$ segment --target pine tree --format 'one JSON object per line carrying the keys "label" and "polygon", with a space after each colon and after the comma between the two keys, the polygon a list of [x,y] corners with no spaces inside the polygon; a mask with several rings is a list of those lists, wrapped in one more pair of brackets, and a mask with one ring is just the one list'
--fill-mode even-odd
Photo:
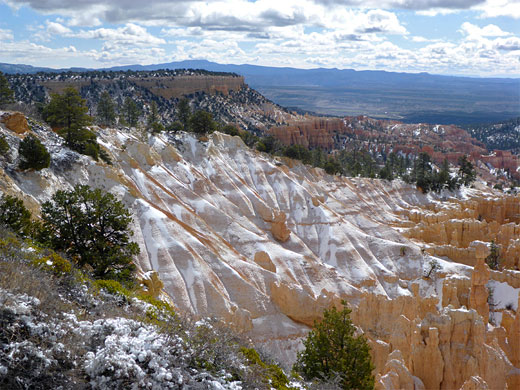
{"label": "pine tree", "polygon": [[19,154],[20,158],[19,167],[24,170],[29,169],[39,170],[46,168],[50,166],[50,154],[42,143],[36,137],[30,134],[20,142],[19,149]]}
{"label": "pine tree", "polygon": [[494,270],[498,270],[499,269],[500,261],[500,250],[498,246],[496,244],[494,240],[492,240],[489,247],[490,251],[490,253],[486,259],[486,262],[490,268]]}
{"label": "pine tree", "polygon": [[335,175],[342,172],[341,166],[338,161],[334,158],[329,158],[325,164],[324,165],[324,169],[327,174],[331,175]]}
{"label": "pine tree", "polygon": [[307,380],[319,379],[325,381],[333,378],[338,374],[341,379],[341,385],[343,389],[351,389],[366,390],[374,388],[374,378],[371,373],[374,367],[370,358],[370,349],[364,336],[355,336],[356,330],[350,319],[350,311],[344,301],[342,311],[337,311],[335,307],[324,311],[324,319],[320,322],[315,322],[314,326],[304,341],[304,350],[298,354],[296,363],[293,368]]}
{"label": "pine tree", "polygon": [[413,176],[416,183],[417,187],[421,189],[423,193],[427,193],[431,189],[432,181],[432,172],[431,157],[427,153],[421,152],[418,157],[414,162]]}
{"label": "pine tree", "polygon": [[100,96],[97,107],[97,115],[101,124],[105,126],[109,126],[114,124],[116,119],[115,106],[113,101],[109,93],[105,90]]}
{"label": "pine tree", "polygon": [[181,98],[177,106],[177,116],[179,120],[182,124],[184,128],[184,131],[189,131],[189,122],[192,112],[191,114],[191,109],[189,104],[189,100],[185,98]]}
{"label": "pine tree", "polygon": [[22,237],[26,237],[30,235],[32,228],[31,213],[24,205],[22,200],[12,196],[4,194],[0,199],[0,223],[10,228],[14,232]]}
{"label": "pine tree", "polygon": [[87,186],[78,185],[71,191],[57,191],[49,202],[45,202],[42,206],[42,217],[47,239],[53,248],[64,252],[76,260],[78,265],[91,267],[96,278],[101,279],[109,278],[124,281],[128,281],[132,279],[135,268],[132,258],[140,252],[137,244],[130,241],[131,231],[129,227],[132,220],[131,214],[115,196],[109,193],[104,193],[99,189],[92,189]]}
{"label": "pine tree", "polygon": [[162,131],[164,131],[164,126],[160,123],[160,119],[157,105],[155,101],[152,101],[150,108],[150,112],[147,119],[147,128],[153,133],[158,133]]}
{"label": "pine tree", "polygon": [[123,117],[127,124],[132,127],[136,127],[138,123],[139,117],[141,113],[140,109],[134,101],[134,100],[129,97],[126,97],[123,106],[122,111]]}
{"label": "pine tree", "polygon": [[7,79],[1,71],[0,74],[0,107],[2,107],[6,105],[14,102],[14,93],[10,87]]}
{"label": "pine tree", "polygon": [[84,142],[84,133],[85,127],[91,123],[91,118],[87,114],[88,108],[84,99],[82,99],[77,90],[73,87],[69,87],[64,90],[63,94],[52,94],[50,103],[44,109],[44,119],[53,127],[58,127],[65,136],[66,142],[69,147],[77,149],[79,143]]}
{"label": "pine tree", "polygon": [[198,134],[206,134],[214,132],[216,129],[216,124],[211,113],[201,110],[197,110],[191,117],[189,121],[191,131],[192,131]]}
{"label": "pine tree", "polygon": [[476,178],[476,172],[472,163],[468,159],[466,155],[464,155],[458,159],[459,167],[459,175],[461,184],[463,184],[467,186],[471,184]]}

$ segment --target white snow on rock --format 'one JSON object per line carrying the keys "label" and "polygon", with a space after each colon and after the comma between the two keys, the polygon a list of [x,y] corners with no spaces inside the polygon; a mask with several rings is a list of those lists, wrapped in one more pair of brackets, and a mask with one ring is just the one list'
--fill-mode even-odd
{"label": "white snow on rock", "polygon": [[[294,359],[293,341],[306,334],[313,318],[334,302],[344,299],[356,306],[364,290],[391,298],[411,294],[407,287],[414,281],[421,280],[425,268],[432,258],[422,253],[420,247],[403,236],[397,226],[399,211],[434,201],[438,195],[425,195],[399,180],[389,182],[371,179],[334,177],[298,163],[291,168],[272,157],[247,148],[240,138],[214,133],[202,142],[192,134],[183,133],[154,135],[146,142],[127,132],[111,129],[98,129],[99,141],[110,151],[113,164],[95,163],[84,156],[70,162],[62,150],[55,166],[37,173],[18,173],[13,182],[18,188],[39,202],[48,200],[54,190],[80,183],[118,193],[134,215],[134,240],[142,247],[137,266],[144,272],[156,270],[175,306],[181,311],[222,318],[244,330],[255,340],[268,344],[275,340],[280,350],[279,359],[289,361]],[[274,219],[282,212],[286,215],[286,226],[291,232],[287,242],[279,242],[271,231]],[[472,268],[437,259],[444,272],[469,276]],[[266,269],[254,261],[257,252],[266,252],[277,272]],[[440,294],[442,289],[429,281],[421,282],[420,294]],[[466,199],[474,190],[464,188],[459,195]],[[404,246],[407,255],[400,255]],[[276,323],[266,324],[276,317]]]}

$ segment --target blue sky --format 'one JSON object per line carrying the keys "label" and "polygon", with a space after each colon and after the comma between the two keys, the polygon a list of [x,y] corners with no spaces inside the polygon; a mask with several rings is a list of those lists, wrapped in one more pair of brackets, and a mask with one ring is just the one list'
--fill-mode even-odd
{"label": "blue sky", "polygon": [[148,64],[193,59],[205,59],[221,63],[244,63],[273,66],[290,66],[302,68],[327,67],[380,70],[475,76],[520,77],[520,0],[216,0],[199,1],[133,0],[75,0],[0,0],[0,62],[29,64],[34,66],[65,67],[77,66],[97,68],[128,64]]}

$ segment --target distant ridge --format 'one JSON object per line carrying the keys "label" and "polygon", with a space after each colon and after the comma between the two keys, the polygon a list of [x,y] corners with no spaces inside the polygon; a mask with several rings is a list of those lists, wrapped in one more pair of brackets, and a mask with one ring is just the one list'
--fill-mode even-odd
{"label": "distant ridge", "polygon": [[[520,115],[520,78],[477,78],[453,76],[434,75],[427,73],[402,73],[382,71],[358,71],[350,69],[322,68],[306,69],[270,67],[253,65],[220,64],[204,60],[186,60],[176,62],[148,65],[130,65],[99,69],[106,71],[177,69],[201,69],[217,72],[229,72],[243,75],[247,84],[280,105],[328,115],[367,115],[372,117],[402,120],[406,122],[421,122],[445,124],[468,124],[506,120]],[[0,63],[0,71],[7,73],[24,73],[81,71],[92,70],[84,68],[54,69],[20,64],[10,64]]]}

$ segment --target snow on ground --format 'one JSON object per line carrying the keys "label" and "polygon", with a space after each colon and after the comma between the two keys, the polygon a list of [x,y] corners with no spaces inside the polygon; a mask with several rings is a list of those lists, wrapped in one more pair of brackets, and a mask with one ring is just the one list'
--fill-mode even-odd
{"label": "snow on ground", "polygon": [[[66,382],[53,382],[56,388],[71,388],[74,377],[69,370],[76,369],[84,372],[92,389],[167,389],[190,388],[219,390],[223,389],[236,390],[242,389],[241,383],[231,379],[232,375],[224,370],[217,375],[202,370],[188,369],[194,358],[204,359],[185,339],[176,334],[160,333],[154,326],[130,319],[118,317],[93,320],[79,320],[77,314],[73,311],[61,313],[57,312],[50,316],[41,311],[39,299],[23,294],[15,294],[0,288],[0,314],[3,328],[0,332],[1,340],[6,334],[10,335],[8,340],[0,345],[0,384],[5,377],[15,381],[17,376],[23,373],[24,378],[19,380],[19,384],[30,384],[32,379],[62,381]],[[70,362],[64,366],[60,359],[65,359]],[[52,375],[57,375],[58,379],[52,379]],[[212,327],[209,322],[203,326]],[[80,374],[75,374],[78,381]],[[50,372],[46,377],[45,371]]]}
{"label": "snow on ground", "polygon": [[[223,318],[249,331],[253,338],[264,339],[265,325],[263,319],[284,318],[268,335],[274,339],[287,336],[287,329],[292,329],[292,336],[298,337],[307,329],[294,302],[305,302],[302,313],[313,310],[318,314],[335,299],[343,298],[356,303],[364,291],[393,298],[410,294],[408,287],[412,281],[421,280],[421,296],[440,295],[442,290],[435,281],[422,280],[423,273],[432,258],[421,255],[421,247],[403,236],[397,226],[400,211],[442,200],[447,194],[423,194],[401,180],[387,181],[358,178],[331,177],[320,170],[297,164],[291,169],[276,159],[247,148],[239,138],[216,133],[203,142],[188,133],[166,134],[150,137],[148,142],[142,142],[132,135],[119,130],[99,129],[101,141],[113,154],[114,166],[99,165],[84,157],[71,162],[69,155],[57,152],[61,162],[37,178],[25,173],[17,175],[15,182],[28,195],[40,200],[47,200],[51,191],[78,183],[90,185],[119,193],[134,215],[136,234],[141,250],[139,265],[143,271],[156,270],[173,302],[181,311]],[[285,213],[291,234],[286,242],[279,242],[271,232],[273,218],[281,212]],[[467,275],[470,269],[443,259],[436,259],[443,272]],[[276,269],[272,272],[253,261],[258,251],[265,251]],[[454,195],[464,199],[473,196],[478,190],[464,187]],[[327,292],[327,300],[320,301],[323,291]],[[405,248],[406,256],[401,256],[401,248]]]}

